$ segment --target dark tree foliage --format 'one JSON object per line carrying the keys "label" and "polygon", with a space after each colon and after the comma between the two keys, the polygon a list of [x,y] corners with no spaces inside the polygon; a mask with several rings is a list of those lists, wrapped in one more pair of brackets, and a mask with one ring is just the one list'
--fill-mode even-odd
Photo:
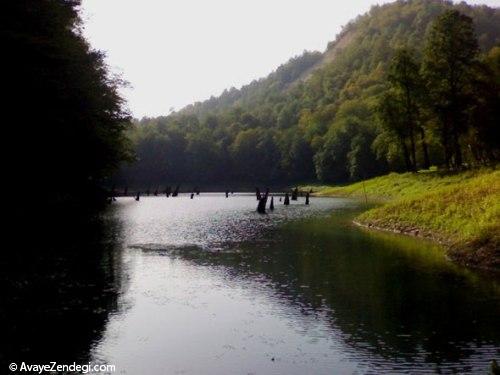
{"label": "dark tree foliage", "polygon": [[[267,77],[253,82],[238,90],[233,88],[204,102],[196,103],[166,117],[137,121],[131,136],[138,152],[138,163],[122,168],[117,181],[128,185],[173,184],[180,182],[215,184],[222,182],[244,183],[253,187],[257,182],[276,183],[297,183],[309,181],[342,182],[361,179],[395,170],[415,170],[433,165],[454,168],[465,165],[492,163],[498,160],[498,139],[494,134],[498,124],[498,52],[494,45],[500,45],[500,10],[484,6],[470,6],[465,3],[456,4],[443,0],[400,0],[381,6],[374,6],[367,14],[360,16],[346,26],[324,53],[306,53],[292,59]],[[456,98],[450,97],[447,88],[447,67],[442,62],[446,54],[455,54],[461,71],[459,79],[465,89],[455,90]],[[443,132],[443,119],[449,116],[450,129]]]}
{"label": "dark tree foliage", "polygon": [[81,34],[78,14],[79,0],[11,0],[4,2],[2,9],[1,35],[4,52],[4,99],[7,121],[9,148],[5,155],[12,189],[24,196],[29,196],[27,206],[48,205],[50,209],[62,206],[93,206],[102,196],[99,189],[101,182],[114,171],[121,161],[130,157],[124,132],[129,119],[117,90],[120,84],[119,80],[110,77],[105,66],[102,53],[92,50]]}
{"label": "dark tree foliage", "polygon": [[[402,104],[397,96],[393,92],[389,90],[381,96],[378,108],[378,118],[382,126],[382,133],[379,139],[383,139],[382,135],[386,137],[393,147],[397,148],[403,157],[405,165],[406,171],[415,171],[415,166],[412,159],[410,150],[408,146],[409,130],[405,121],[405,115]],[[384,152],[388,153],[389,149]]]}
{"label": "dark tree foliage", "polygon": [[460,138],[467,130],[466,114],[473,102],[473,91],[472,87],[479,50],[478,43],[474,33],[473,21],[470,17],[466,16],[455,10],[449,10],[439,16],[433,24],[428,37],[424,55],[423,70],[427,83],[427,88],[431,101],[431,105],[439,123],[440,139],[442,144],[447,166],[457,168],[461,167],[463,163],[463,156]]}
{"label": "dark tree foliage", "polygon": [[490,161],[500,159],[499,135],[500,113],[500,46],[492,48],[482,59],[478,65],[478,72],[474,79],[472,96],[473,100],[472,104],[467,114],[468,133],[466,135],[466,142],[476,162],[486,164]]}
{"label": "dark tree foliage", "polygon": [[426,139],[425,138],[425,131],[420,118],[420,109],[423,102],[423,83],[422,78],[419,72],[419,65],[414,57],[413,51],[406,49],[398,49],[391,63],[389,70],[388,80],[393,91],[402,106],[403,112],[403,119],[407,129],[410,147],[410,153],[411,169],[416,171],[418,167],[417,158],[416,159],[417,136],[420,135],[420,140],[423,158],[422,169],[429,169],[430,163]]}

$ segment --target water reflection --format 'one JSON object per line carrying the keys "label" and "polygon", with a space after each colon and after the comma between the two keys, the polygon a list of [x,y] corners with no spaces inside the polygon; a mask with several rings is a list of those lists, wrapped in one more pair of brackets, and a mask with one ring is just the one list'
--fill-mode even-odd
{"label": "water reflection", "polygon": [[413,372],[484,372],[490,360],[499,356],[500,334],[497,319],[500,308],[500,294],[497,282],[455,266],[445,260],[440,249],[434,245],[398,236],[364,231],[347,224],[356,211],[352,202],[327,199],[314,201],[311,210],[302,206],[280,207],[271,215],[262,217],[253,212],[254,200],[245,196],[230,201],[209,196],[195,205],[187,200],[163,201],[146,200],[143,206],[123,202],[116,214],[124,228],[121,234],[128,248],[124,256],[131,265],[127,272],[131,279],[129,289],[119,298],[131,308],[110,321],[103,337],[94,349],[93,358],[119,363],[125,373],[148,372],[220,373],[225,371],[243,373],[294,373]]}
{"label": "water reflection", "polygon": [[299,203],[286,208],[278,204],[273,214],[261,216],[254,212],[256,202],[254,196],[225,197],[208,195],[198,198],[122,200],[100,219],[91,222],[66,219],[67,226],[46,226],[11,234],[18,241],[1,254],[0,275],[1,295],[0,314],[3,336],[1,355],[2,366],[11,362],[103,362],[115,364],[119,373],[262,373],[315,374],[346,373],[463,372],[484,373],[491,358],[499,358],[500,334],[497,318],[500,308],[500,287],[497,279],[465,270],[446,261],[437,246],[409,238],[367,231],[351,226],[349,222],[358,209],[352,201],[316,198],[308,208]]}
{"label": "water reflection", "polygon": [[12,244],[3,247],[0,257],[0,280],[1,290],[0,317],[2,337],[2,348],[0,352],[0,365],[4,373],[8,363],[24,361],[29,364],[57,361],[61,364],[86,363],[93,343],[99,340],[110,314],[117,311],[117,295],[125,289],[120,250],[121,227],[110,219],[90,219],[65,217],[64,222],[49,220],[37,222],[32,227],[25,222],[19,224],[9,235],[16,239]]}

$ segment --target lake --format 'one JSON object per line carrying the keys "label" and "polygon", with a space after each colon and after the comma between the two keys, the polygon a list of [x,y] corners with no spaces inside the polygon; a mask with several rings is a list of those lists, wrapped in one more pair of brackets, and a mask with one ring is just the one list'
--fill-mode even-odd
{"label": "lake", "polygon": [[[63,247],[50,242],[48,256],[39,255],[34,265],[13,268],[4,264],[5,282],[10,286],[2,312],[4,328],[9,345],[3,359],[34,359],[73,360],[115,364],[117,373],[134,374],[248,374],[485,373],[491,360],[500,357],[500,284],[497,276],[483,275],[457,266],[446,260],[442,248],[429,242],[399,235],[369,231],[352,225],[351,219],[365,208],[355,200],[335,198],[311,198],[311,205],[306,206],[303,198],[287,207],[275,197],[275,210],[263,216],[255,212],[257,202],[253,194],[202,194],[192,199],[187,194],[175,198],[157,197],[119,198],[96,223],[70,235],[61,232]],[[29,237],[22,240],[24,247],[38,242]]]}

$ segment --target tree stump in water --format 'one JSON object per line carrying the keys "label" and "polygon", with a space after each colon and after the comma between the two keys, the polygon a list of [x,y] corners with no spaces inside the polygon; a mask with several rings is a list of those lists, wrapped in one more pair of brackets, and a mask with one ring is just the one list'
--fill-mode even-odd
{"label": "tree stump in water", "polygon": [[284,201],[284,205],[289,205],[290,203],[289,195],[287,192],[285,195]]}
{"label": "tree stump in water", "polygon": [[269,209],[272,210],[274,210],[274,204],[273,197],[274,199],[273,195],[271,198],[270,205]]}
{"label": "tree stump in water", "polygon": [[269,191],[269,189],[267,189],[265,194],[259,201],[257,208],[257,212],[262,214],[266,213],[266,207]]}
{"label": "tree stump in water", "polygon": [[296,201],[298,196],[298,188],[296,187],[292,192],[291,200],[292,200]]}
{"label": "tree stump in water", "polygon": [[179,193],[179,190],[180,186],[178,185],[177,184],[176,188],[172,194],[172,197],[177,197]]}
{"label": "tree stump in water", "polygon": [[261,193],[259,188],[257,186],[256,188],[256,198],[259,202],[261,198]]}
{"label": "tree stump in water", "polygon": [[109,191],[108,199],[108,203],[112,203],[112,202],[116,201],[116,194],[115,187],[113,184],[113,186],[110,192]]}
{"label": "tree stump in water", "polygon": [[310,197],[309,192],[307,192],[306,195],[306,199],[305,204],[308,205],[309,205],[309,195]]}
{"label": "tree stump in water", "polygon": [[139,201],[140,199],[140,192],[137,192],[137,194],[135,198],[136,201]]}
{"label": "tree stump in water", "polygon": [[228,198],[229,194],[229,192],[230,191],[226,190],[225,195],[226,198]]}
{"label": "tree stump in water", "polygon": [[194,194],[196,193],[191,193],[190,199],[193,199],[194,198]]}

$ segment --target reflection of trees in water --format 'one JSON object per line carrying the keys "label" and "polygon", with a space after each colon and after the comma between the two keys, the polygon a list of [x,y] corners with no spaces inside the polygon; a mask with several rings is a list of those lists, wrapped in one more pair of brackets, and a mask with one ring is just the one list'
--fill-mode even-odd
{"label": "reflection of trees in water", "polygon": [[[225,266],[232,278],[248,278],[250,282],[264,282],[273,286],[276,300],[292,307],[302,315],[316,315],[329,322],[333,332],[340,330],[344,342],[358,360],[369,358],[372,365],[377,362],[394,367],[408,365],[427,368],[452,363],[456,370],[466,371],[471,362],[479,361],[486,364],[491,358],[483,356],[475,359],[475,355],[481,352],[481,346],[490,345],[489,353],[495,356],[494,349],[499,347],[500,332],[497,321],[500,304],[500,295],[497,284],[487,282],[470,272],[459,269],[434,252],[432,247],[414,240],[381,234],[362,234],[354,230],[334,229],[326,224],[310,224],[317,226],[306,229],[297,226],[267,242],[240,245],[238,252],[207,253],[194,250],[174,252],[183,259],[210,266]],[[422,255],[422,248],[430,253]]]}
{"label": "reflection of trees in water", "polygon": [[100,220],[91,223],[80,220],[66,219],[64,224],[33,223],[39,227],[33,229],[25,227],[26,232],[16,233],[17,242],[5,248],[0,256],[0,272],[1,296],[0,313],[1,329],[4,348],[0,352],[0,360],[5,363],[24,361],[28,363],[54,361],[62,363],[83,362],[87,361],[91,345],[99,339],[110,313],[117,309],[117,297],[123,285],[120,254],[117,250],[116,234],[120,229],[115,222],[104,223]]}

